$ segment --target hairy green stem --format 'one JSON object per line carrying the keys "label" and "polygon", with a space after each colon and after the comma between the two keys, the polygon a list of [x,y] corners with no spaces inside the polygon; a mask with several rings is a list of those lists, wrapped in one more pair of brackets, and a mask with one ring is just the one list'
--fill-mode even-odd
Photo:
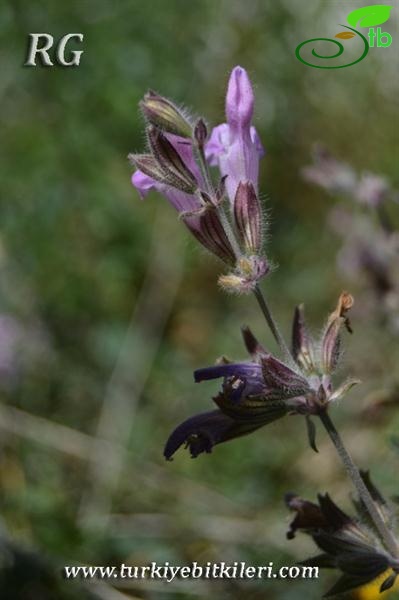
{"label": "hairy green stem", "polygon": [[287,345],[270,310],[265,297],[258,283],[254,289],[254,294],[257,300],[263,314],[274,338],[278,345],[281,351],[285,356],[287,358],[291,358],[291,354]]}
{"label": "hairy green stem", "polygon": [[320,413],[320,418],[330,438],[334,445],[346,471],[357,491],[368,513],[380,535],[387,549],[394,557],[398,557],[398,547],[394,537],[388,528],[376,506],[374,501],[361,476],[359,470],[353,460],[346,448],[339,434],[327,412]]}

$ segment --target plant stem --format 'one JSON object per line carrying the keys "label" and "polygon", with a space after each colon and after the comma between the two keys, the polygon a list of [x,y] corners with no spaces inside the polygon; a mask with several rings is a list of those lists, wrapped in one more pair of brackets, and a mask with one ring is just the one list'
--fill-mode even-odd
{"label": "plant stem", "polygon": [[287,357],[291,358],[291,354],[285,341],[271,312],[269,308],[265,297],[261,289],[257,283],[254,289],[254,294],[257,300],[268,325],[274,338],[283,354]]}
{"label": "plant stem", "polygon": [[353,460],[346,448],[339,434],[327,412],[322,412],[319,416],[330,438],[334,445],[348,475],[356,489],[367,510],[387,549],[394,557],[398,557],[398,547],[395,539],[385,523],[376,505],[360,474],[359,470]]}

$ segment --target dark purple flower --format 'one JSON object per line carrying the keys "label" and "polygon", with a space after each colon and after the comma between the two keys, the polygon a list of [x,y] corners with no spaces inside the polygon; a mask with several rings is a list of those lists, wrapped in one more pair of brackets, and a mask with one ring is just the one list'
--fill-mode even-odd
{"label": "dark purple flower", "polygon": [[173,432],[166,443],[164,451],[164,455],[167,460],[171,460],[174,453],[184,444],[189,450],[192,458],[196,458],[202,452],[210,453],[214,445],[245,435],[254,431],[263,425],[282,416],[279,410],[274,411],[273,418],[268,413],[264,415],[264,419],[261,423],[259,418],[254,421],[238,420],[229,416],[220,410],[216,410],[199,414],[188,419],[178,426]]}
{"label": "dark purple flower", "polygon": [[[169,459],[178,448],[185,443],[194,458],[202,452],[210,452],[214,445],[251,432],[284,416],[289,412],[295,412],[295,406],[306,401],[301,398],[295,398],[290,404],[289,400],[299,389],[289,389],[290,381],[297,381],[297,375],[287,366],[265,352],[247,327],[243,332],[244,341],[255,360],[246,362],[220,364],[195,371],[194,376],[196,382],[223,378],[222,391],[213,399],[219,410],[196,415],[185,421],[175,429],[169,438],[165,448],[165,457]],[[269,372],[275,372],[275,377],[271,386],[265,381],[265,366],[262,362],[270,359]],[[282,378],[282,371],[286,378]]]}
{"label": "dark purple flower", "polygon": [[[357,381],[350,379],[334,389],[330,377],[339,362],[340,330],[343,324],[349,327],[347,313],[353,303],[353,298],[348,293],[342,293],[336,308],[329,317],[321,343],[315,344],[306,328],[302,309],[297,309],[294,316],[293,337],[293,354],[295,361],[284,362],[274,356],[263,347],[248,328],[243,329],[243,339],[251,360],[243,362],[227,362],[196,370],[194,376],[196,383],[216,379],[223,379],[221,392],[213,399],[219,410],[197,415],[186,420],[173,431],[166,444],[165,457],[170,459],[175,451],[185,443],[194,458],[202,452],[210,452],[214,445],[251,432],[288,414],[304,415],[307,419],[309,441],[312,448],[316,450],[314,426],[309,416],[320,414],[328,409],[329,404],[345,395]],[[320,348],[317,352],[309,349]]]}
{"label": "dark purple flower", "polygon": [[[322,553],[300,563],[307,566],[338,569],[342,576],[324,597],[329,597],[350,592],[381,577],[380,592],[390,589],[394,584],[399,571],[399,561],[386,550],[377,532],[363,524],[364,514],[362,502],[356,503],[360,518],[353,518],[341,510],[331,499],[328,494],[318,496],[318,504],[307,501],[294,494],[286,494],[287,507],[296,514],[287,534],[288,539],[293,539],[297,531],[302,531],[311,536]],[[362,478],[387,526],[392,530],[393,512],[371,481],[368,472],[361,472]]]}

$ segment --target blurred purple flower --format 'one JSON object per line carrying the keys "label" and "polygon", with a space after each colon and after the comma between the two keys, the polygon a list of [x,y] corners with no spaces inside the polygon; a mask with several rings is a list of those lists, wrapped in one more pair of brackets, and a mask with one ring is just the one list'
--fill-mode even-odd
{"label": "blurred purple flower", "polygon": [[390,186],[388,180],[384,177],[367,172],[362,174],[355,190],[355,196],[358,201],[374,208],[378,207],[386,198],[390,190]]}
{"label": "blurred purple flower", "polygon": [[353,193],[356,185],[356,175],[354,171],[348,164],[338,161],[325,147],[320,144],[316,144],[313,149],[313,164],[303,168],[301,172],[304,179],[309,182],[318,185],[330,193],[344,193],[348,194]]}
{"label": "blurred purple flower", "polygon": [[307,181],[321,187],[332,194],[343,194],[351,196],[360,203],[367,205],[374,208],[378,208],[387,198],[392,191],[391,187],[388,181],[385,177],[368,172],[364,172],[359,176],[349,164],[337,160],[322,144],[315,144],[312,152],[313,158],[313,164],[303,168],[301,171],[303,178]]}
{"label": "blurred purple flower", "polygon": [[251,124],[254,105],[254,97],[252,87],[247,73],[242,67],[236,66],[230,76],[226,98],[226,118],[227,122],[215,127],[206,146],[206,156],[211,165],[219,167],[222,177],[227,176],[225,184],[230,201],[233,205],[239,182],[251,182],[256,191],[258,186],[259,159],[263,156],[264,151],[256,130]]}

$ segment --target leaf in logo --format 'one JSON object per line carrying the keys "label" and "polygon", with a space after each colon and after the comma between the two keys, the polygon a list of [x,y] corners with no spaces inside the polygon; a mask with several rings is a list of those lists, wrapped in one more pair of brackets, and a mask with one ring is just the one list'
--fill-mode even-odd
{"label": "leaf in logo", "polygon": [[353,11],[348,15],[347,20],[352,27],[360,26],[358,27],[371,27],[383,24],[389,19],[392,6],[376,4],[360,8]]}
{"label": "leaf in logo", "polygon": [[335,35],[335,38],[344,39],[350,39],[356,36],[356,34],[352,32],[346,31],[348,32],[341,32]]}

